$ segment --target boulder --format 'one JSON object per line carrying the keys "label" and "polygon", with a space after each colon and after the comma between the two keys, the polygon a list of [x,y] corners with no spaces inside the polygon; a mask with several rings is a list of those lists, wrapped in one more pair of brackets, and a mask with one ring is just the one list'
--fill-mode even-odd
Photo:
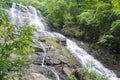
{"label": "boulder", "polygon": [[[34,48],[36,49],[36,52],[35,53],[30,55],[29,57],[33,60],[33,62],[32,66],[31,66],[26,70],[30,71],[31,74],[34,79],[32,80],[40,80],[37,78],[42,77],[40,79],[42,80],[42,78],[46,80],[53,79],[51,80],[56,80],[55,73],[54,75],[53,70],[55,70],[59,76],[61,80],[70,80],[68,76],[71,75],[75,76],[73,74],[77,66],[79,66],[79,64],[75,58],[73,57],[71,53],[69,53],[69,52],[63,44],[61,44],[58,42],[59,45],[53,49],[50,49],[49,50],[47,45],[44,45],[45,49],[48,49],[46,52],[45,60],[44,62],[44,66],[48,66],[46,67],[42,67],[41,65],[44,55],[44,51],[42,49],[39,44],[35,44],[35,46],[39,46],[39,47]],[[44,44],[46,43],[41,42]],[[34,78],[35,76],[36,78]],[[54,68],[51,68],[52,67]]]}
{"label": "boulder", "polygon": [[31,64],[28,69],[27,68],[24,74],[26,74],[24,76],[25,80],[56,80],[56,76],[55,78],[54,74],[49,68],[40,66],[40,65]]}
{"label": "boulder", "polygon": [[12,4],[14,3],[6,2],[8,6],[6,7],[11,8],[12,8]]}
{"label": "boulder", "polygon": [[29,80],[53,80],[51,79],[50,79],[41,74],[37,73],[31,73],[31,77],[33,77],[33,79],[30,78]]}

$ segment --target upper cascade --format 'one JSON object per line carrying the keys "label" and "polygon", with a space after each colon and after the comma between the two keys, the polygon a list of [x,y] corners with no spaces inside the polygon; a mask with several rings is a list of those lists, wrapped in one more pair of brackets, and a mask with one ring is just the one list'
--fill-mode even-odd
{"label": "upper cascade", "polygon": [[[74,42],[69,39],[66,38],[66,37],[59,33],[55,32],[51,32],[49,31],[49,27],[48,25],[39,11],[37,11],[34,7],[30,6],[24,6],[14,3],[6,3],[9,5],[6,11],[7,11],[10,17],[10,21],[15,25],[16,29],[22,28],[21,27],[25,24],[29,24],[35,26],[35,28],[39,31],[35,34],[34,35],[33,39],[37,40],[36,37],[39,38],[37,37],[46,36],[54,36],[59,38],[62,39],[66,40],[66,47],[70,52],[78,61],[82,66],[87,68],[90,71],[94,71],[100,74],[101,75],[106,75],[109,79],[110,80],[120,80],[120,78],[117,78],[116,74],[112,71],[103,66],[102,63],[101,63],[92,56],[87,53],[83,48],[79,46]],[[92,63],[92,65],[88,65],[88,63]]]}
{"label": "upper cascade", "polygon": [[[32,25],[36,27],[38,31],[42,31],[48,29],[47,26],[48,25],[42,16],[40,12],[36,10],[37,9],[31,6],[23,6],[19,4],[13,3],[6,3],[8,4],[7,11],[10,17],[10,19],[11,23],[15,25],[18,29],[23,26],[23,25],[28,24]],[[18,26],[20,27],[17,27]]]}

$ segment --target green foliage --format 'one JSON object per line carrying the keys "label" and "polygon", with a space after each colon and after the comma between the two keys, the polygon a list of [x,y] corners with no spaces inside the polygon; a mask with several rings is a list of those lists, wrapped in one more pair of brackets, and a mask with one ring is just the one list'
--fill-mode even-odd
{"label": "green foliage", "polygon": [[115,22],[114,20],[111,26],[111,29],[110,30],[113,35],[120,38],[120,20],[116,20]]}
{"label": "green foliage", "polygon": [[57,37],[52,37],[46,36],[44,37],[40,37],[40,41],[46,42],[47,44],[51,46],[56,47],[60,44],[58,44],[59,38]]}
{"label": "green foliage", "polygon": [[[81,35],[82,35],[82,31],[81,33],[78,28],[68,27],[64,27],[62,30],[62,31],[65,35],[77,37]],[[70,25],[69,23],[68,25]]]}
{"label": "green foliage", "polygon": [[110,47],[111,45],[112,44],[107,44],[111,41],[113,41],[113,36],[111,35],[102,35],[99,40],[99,43],[107,47]]}
{"label": "green foliage", "polygon": [[30,4],[32,0],[25,0],[27,1],[23,0],[9,0],[9,1],[21,4],[26,5]]}
{"label": "green foliage", "polygon": [[0,11],[0,33],[1,31],[0,36],[0,80],[22,80],[22,73],[24,72],[22,72],[24,68],[28,63],[27,56],[28,54],[34,51],[32,47],[33,42],[32,38],[32,34],[35,30],[34,28],[28,25],[22,26],[24,27],[20,30],[16,31],[14,31],[14,25],[13,25],[9,22],[9,18],[7,14],[4,10],[3,7],[4,9],[6,5],[5,2],[1,1],[0,2],[1,6]]}
{"label": "green foliage", "polygon": [[78,68],[77,72],[78,70],[79,79],[82,80],[109,80],[104,76],[102,76],[95,72],[94,71],[90,72],[85,68]]}
{"label": "green foliage", "polygon": [[75,76],[73,75],[68,75],[69,80],[75,80]]}

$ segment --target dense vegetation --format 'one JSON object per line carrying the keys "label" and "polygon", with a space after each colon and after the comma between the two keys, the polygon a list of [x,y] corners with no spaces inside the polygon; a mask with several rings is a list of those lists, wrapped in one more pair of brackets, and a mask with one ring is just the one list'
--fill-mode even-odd
{"label": "dense vegetation", "polygon": [[12,1],[20,3],[26,5],[30,5],[34,6],[40,10],[41,10],[46,19],[58,30],[68,36],[75,37],[82,40],[95,44],[96,44],[102,48],[103,48],[113,54],[116,53],[116,54],[120,54],[120,15],[120,4],[119,0],[33,0],[28,0],[26,1],[28,2],[24,3],[25,0],[10,0]]}
{"label": "dense vegetation", "polygon": [[[93,71],[89,72],[86,68],[78,68],[77,73],[78,71],[78,74],[79,80],[109,80],[108,77],[99,75],[99,74]],[[76,79],[72,79],[70,80],[74,80]]]}
{"label": "dense vegetation", "polygon": [[34,30],[36,30],[31,27],[32,26],[26,25],[20,30],[15,31],[14,28],[13,23],[12,25],[9,21],[9,18],[7,14],[4,9],[7,5],[5,4],[4,0],[0,0],[0,5],[1,3],[0,8],[0,80],[22,80],[23,73],[24,67],[31,61],[28,61],[27,57],[29,53],[32,53],[30,52],[34,51],[31,46],[33,43],[32,37],[31,37]]}

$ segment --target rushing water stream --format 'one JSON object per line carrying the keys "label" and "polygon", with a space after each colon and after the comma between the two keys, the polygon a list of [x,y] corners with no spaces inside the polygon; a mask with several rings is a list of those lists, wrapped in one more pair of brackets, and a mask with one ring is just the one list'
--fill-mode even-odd
{"label": "rushing water stream", "polygon": [[[106,75],[109,79],[110,80],[120,80],[120,79],[116,77],[116,74],[112,71],[106,68],[97,60],[92,56],[87,53],[83,48],[78,46],[76,43],[71,40],[66,38],[66,37],[59,33],[55,32],[50,32],[49,27],[45,20],[43,18],[40,12],[37,11],[34,7],[28,6],[24,6],[17,4],[13,3],[11,4],[9,3],[10,6],[7,11],[10,16],[10,21],[15,25],[20,26],[16,29],[18,29],[24,25],[26,23],[28,23],[35,26],[37,28],[38,32],[34,33],[34,34],[33,38],[35,42],[36,41],[38,40],[40,36],[56,36],[60,38],[66,39],[66,47],[71,53],[79,62],[82,66],[87,68],[90,71],[94,71],[100,74],[101,75]],[[46,66],[44,64],[45,57],[47,53],[46,49],[45,49],[43,45],[42,49],[43,47],[44,52],[44,56],[42,62],[42,66],[45,67],[49,68],[53,72],[56,77],[57,80],[60,80],[59,77],[54,68]],[[42,46],[42,44],[40,45]]]}
{"label": "rushing water stream", "polygon": [[41,47],[42,47],[42,48],[44,52],[44,54],[41,65],[43,66],[41,67],[44,67],[44,63],[47,52],[44,46],[41,42],[39,42]]}
{"label": "rushing water stream", "polygon": [[44,61],[47,53],[47,51],[42,43],[40,43],[41,46],[44,52],[44,55],[42,61],[41,66],[46,68],[50,70],[50,72],[51,70],[54,75],[55,75],[56,79],[56,80],[60,80],[59,76],[55,70],[54,67],[44,65]]}

